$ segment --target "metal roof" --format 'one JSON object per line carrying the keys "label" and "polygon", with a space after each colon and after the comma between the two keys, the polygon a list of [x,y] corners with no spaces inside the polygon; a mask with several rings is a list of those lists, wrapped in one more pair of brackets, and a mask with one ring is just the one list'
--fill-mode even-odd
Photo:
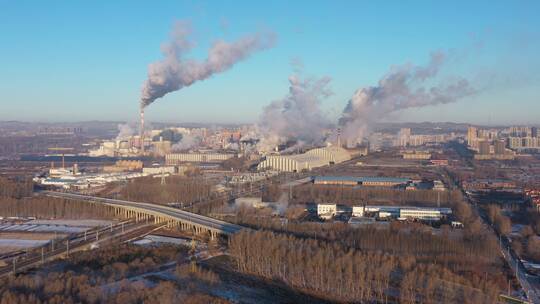
{"label": "metal roof", "polygon": [[381,182],[402,183],[406,183],[410,181],[410,178],[387,177],[363,177],[341,176],[316,176],[313,180],[320,181],[348,181],[361,183],[366,182]]}

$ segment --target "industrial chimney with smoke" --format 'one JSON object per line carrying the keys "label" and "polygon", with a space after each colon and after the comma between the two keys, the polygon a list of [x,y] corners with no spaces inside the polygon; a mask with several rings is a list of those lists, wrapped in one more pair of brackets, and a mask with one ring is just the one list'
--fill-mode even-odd
{"label": "industrial chimney with smoke", "polygon": [[185,58],[186,53],[190,51],[194,44],[189,38],[191,27],[188,21],[177,21],[173,28],[170,41],[166,42],[162,47],[164,58],[148,65],[148,79],[144,82],[141,94],[141,131],[141,139],[144,131],[144,108],[160,98],[171,92],[179,90],[192,84],[209,78],[216,74],[224,72],[228,70],[237,63],[246,59],[254,53],[274,46],[275,37],[274,33],[258,33],[246,36],[230,43],[222,40],[216,41],[208,51],[208,57],[202,61]]}

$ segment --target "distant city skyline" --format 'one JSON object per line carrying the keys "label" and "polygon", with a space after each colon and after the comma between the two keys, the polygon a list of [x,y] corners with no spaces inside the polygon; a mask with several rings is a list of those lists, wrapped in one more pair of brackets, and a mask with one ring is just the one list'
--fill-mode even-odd
{"label": "distant city skyline", "polygon": [[198,44],[190,56],[199,59],[204,57],[209,45],[216,39],[231,41],[256,31],[274,32],[278,40],[273,48],[262,51],[239,63],[230,70],[166,96],[146,109],[148,122],[256,123],[264,106],[285,96],[289,89],[288,77],[300,68],[305,76],[330,77],[331,96],[323,101],[322,109],[332,120],[336,120],[355,91],[363,87],[376,85],[392,67],[408,64],[424,65],[433,51],[442,50],[450,54],[444,75],[466,77],[477,92],[452,103],[405,110],[384,119],[399,122],[449,121],[482,125],[540,124],[540,60],[536,54],[540,53],[540,21],[535,15],[540,9],[540,3],[533,1],[520,2],[500,1],[455,2],[446,4],[417,1],[406,3],[395,1],[364,3],[354,1],[337,3],[318,1],[309,4],[280,1],[265,4],[248,2],[232,6],[222,3],[188,1],[151,3],[126,1],[90,3],[16,1],[2,3],[0,13],[0,120],[59,122],[99,120],[118,121],[137,121],[140,92],[149,64],[161,58],[160,47],[167,38],[175,20],[190,20],[193,25],[194,37]]}

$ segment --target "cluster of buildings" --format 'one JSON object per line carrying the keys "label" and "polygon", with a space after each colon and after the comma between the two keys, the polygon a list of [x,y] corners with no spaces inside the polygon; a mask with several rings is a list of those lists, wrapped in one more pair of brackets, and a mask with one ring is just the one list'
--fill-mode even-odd
{"label": "cluster of buildings", "polygon": [[89,151],[88,155],[92,157],[99,157],[103,156],[112,157],[130,157],[146,155],[161,157],[171,153],[174,150],[187,150],[195,147],[199,148],[204,147],[209,149],[220,150],[226,149],[231,150],[239,150],[241,147],[240,143],[243,132],[239,129],[222,129],[210,130],[206,128],[193,128],[171,127],[164,129],[156,129],[145,132],[141,140],[141,135],[119,135],[116,139],[103,141],[97,148]]}
{"label": "cluster of buildings", "polygon": [[[122,139],[103,141],[97,149],[89,150],[88,155],[91,157],[132,157],[139,156],[141,153],[140,145],[141,145],[139,136],[133,136],[126,139]],[[148,143],[144,144],[148,146]]]}
{"label": "cluster of buildings", "polygon": [[33,181],[40,185],[61,188],[68,190],[82,190],[104,186],[109,183],[124,181],[149,175],[142,172],[116,172],[104,173],[86,174],[79,172],[75,166],[73,169],[51,169],[47,177],[35,177]]}
{"label": "cluster of buildings", "polygon": [[457,137],[455,133],[445,134],[430,134],[424,135],[420,134],[416,135],[413,135],[410,128],[401,128],[399,132],[395,141],[394,146],[401,147],[409,147],[420,146],[424,145],[428,143],[443,143],[456,138]]}
{"label": "cluster of buildings", "polygon": [[75,135],[83,133],[84,131],[82,127],[72,127],[50,126],[43,126],[38,128],[37,134],[40,135]]}
{"label": "cluster of buildings", "polygon": [[538,127],[512,127],[507,131],[508,137],[508,147],[513,150],[520,152],[525,151],[529,151],[540,152],[540,139],[538,136]]}
{"label": "cluster of buildings", "polygon": [[469,127],[467,133],[467,142],[469,149],[470,149],[476,152],[475,159],[480,160],[498,159],[503,160],[514,159],[516,154],[512,151],[507,149],[508,144],[505,139],[500,137],[500,132],[495,129],[479,129],[475,127]]}
{"label": "cluster of buildings", "polygon": [[429,208],[406,206],[372,206],[368,205],[364,206],[355,206],[351,207],[334,204],[317,204],[317,215],[322,219],[329,220],[341,214],[345,214],[349,215],[353,218],[369,218],[381,220],[389,220],[393,219],[397,220],[422,221],[440,221],[444,218],[446,218],[452,214],[452,210],[449,208]]}
{"label": "cluster of buildings", "polygon": [[119,160],[113,165],[104,166],[102,172],[94,173],[90,173],[80,172],[76,163],[70,168],[50,168],[47,174],[35,177],[34,180],[38,185],[62,188],[68,190],[82,190],[101,187],[114,182],[120,182],[147,176],[162,177],[172,175],[183,175],[190,168],[187,166],[161,166],[156,164],[148,167],[144,167],[142,161],[132,160]]}
{"label": "cluster of buildings", "polygon": [[429,161],[430,165],[441,166],[447,166],[449,163],[448,159],[439,157],[434,157],[432,153],[428,151],[418,150],[407,150],[401,152],[403,159],[408,160],[422,160]]}
{"label": "cluster of buildings", "polygon": [[400,147],[417,147],[432,144],[440,144],[457,138],[457,135],[453,132],[442,134],[412,134],[411,128],[401,128],[399,132],[396,134],[377,132],[372,133],[368,138],[369,146],[369,151],[379,151],[385,148]]}
{"label": "cluster of buildings", "polygon": [[521,126],[502,129],[480,129],[472,126],[468,128],[467,137],[467,143],[470,149],[476,152],[475,158],[480,160],[487,159],[511,159],[515,158],[515,152],[540,152],[540,139],[537,127],[525,127]]}
{"label": "cluster of buildings", "polygon": [[266,180],[277,175],[278,175],[279,172],[275,171],[262,171],[264,172],[245,173],[235,174],[228,178],[228,182],[231,184],[239,184],[252,183]]}
{"label": "cluster of buildings", "polygon": [[273,170],[283,172],[296,172],[309,171],[315,168],[341,163],[351,159],[351,152],[339,146],[327,146],[329,147],[318,148],[310,150],[302,154],[284,155],[269,155],[262,161],[258,164],[258,170]]}
{"label": "cluster of buildings", "polygon": [[474,179],[476,180],[466,181],[462,182],[462,187],[467,191],[486,191],[495,190],[516,189],[516,183],[510,180],[500,179]]}

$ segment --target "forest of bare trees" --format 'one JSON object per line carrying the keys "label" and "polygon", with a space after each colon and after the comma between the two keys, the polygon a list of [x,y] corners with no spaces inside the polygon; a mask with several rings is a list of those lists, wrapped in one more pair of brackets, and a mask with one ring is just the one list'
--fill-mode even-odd
{"label": "forest of bare trees", "polygon": [[211,189],[213,185],[200,177],[191,177],[191,178],[176,176],[171,176],[166,178],[166,183],[162,186],[160,178],[146,177],[133,180],[126,185],[122,190],[120,194],[122,198],[129,200],[151,202],[160,204],[175,203],[181,203],[188,204],[204,200],[211,197],[212,193]]}
{"label": "forest of bare trees", "polygon": [[[154,284],[147,284],[141,281],[133,282],[128,279],[143,273],[154,271],[164,263],[178,260],[188,249],[176,246],[162,246],[158,248],[147,248],[129,245],[123,245],[117,247],[77,253],[73,258],[65,262],[57,262],[56,267],[52,267],[45,271],[8,277],[0,280],[0,304],[81,303],[119,303],[123,304],[140,303],[158,304],[177,303],[200,304],[207,303],[224,304],[229,302],[203,292],[180,285],[174,280],[158,282]],[[206,280],[210,275],[206,272],[197,270],[192,278]],[[177,274],[178,278],[187,275],[183,272]]]}
{"label": "forest of bare trees", "polygon": [[26,178],[22,178],[19,180],[14,180],[3,177],[0,177],[0,198],[19,198],[26,197],[31,195],[33,191],[33,183],[31,179]]}
{"label": "forest of bare trees", "polygon": [[114,215],[107,207],[84,202],[47,197],[34,197],[32,198],[17,199],[7,198],[0,198],[0,216],[7,217],[15,216],[24,217],[49,218],[89,219],[112,219]]}
{"label": "forest of bare trees", "polygon": [[369,302],[374,301],[382,302],[425,303],[494,303],[501,287],[491,276],[464,276],[441,265],[428,263],[421,263],[415,260],[414,256],[400,254],[396,255],[386,253],[382,250],[376,251],[357,250],[334,242],[321,241],[310,238],[304,238],[264,231],[242,232],[234,236],[230,242],[231,254],[235,257],[239,271],[270,279],[277,279],[295,288],[333,300],[342,301]]}

